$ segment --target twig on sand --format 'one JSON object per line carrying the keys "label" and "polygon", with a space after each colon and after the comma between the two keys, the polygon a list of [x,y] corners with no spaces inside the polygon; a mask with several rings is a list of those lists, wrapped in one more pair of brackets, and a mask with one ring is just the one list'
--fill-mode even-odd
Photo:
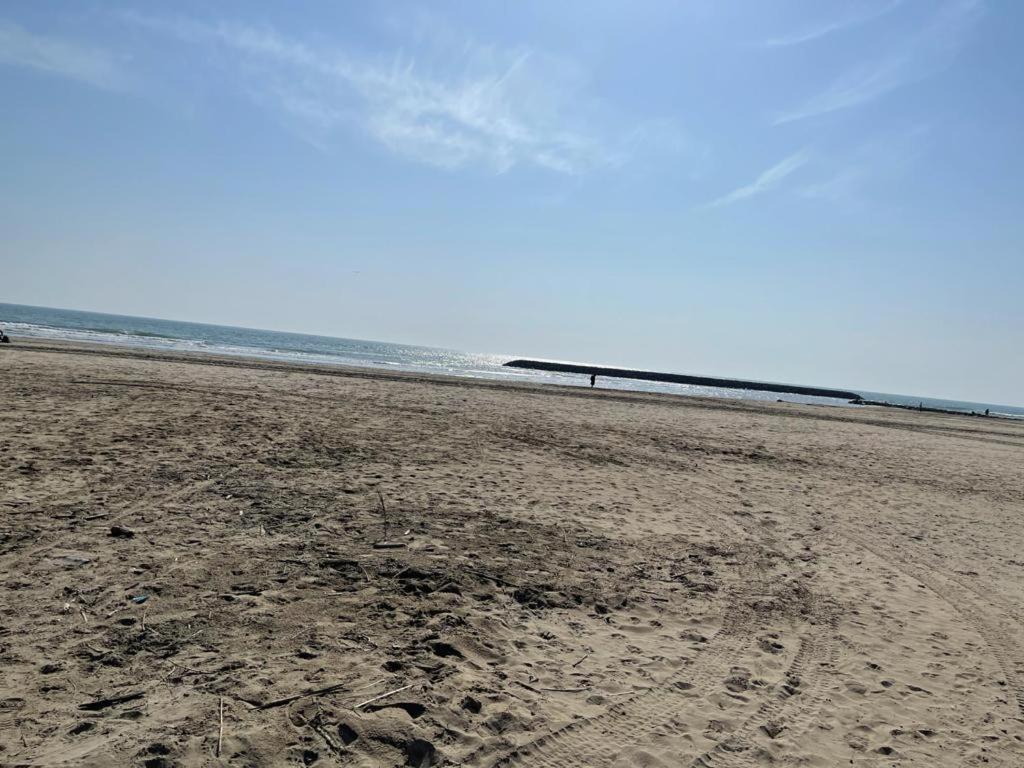
{"label": "twig on sand", "polygon": [[224,732],[224,697],[221,695],[219,702],[219,727],[218,740],[216,750],[216,757],[220,758]]}
{"label": "twig on sand", "polygon": [[104,709],[108,707],[142,698],[145,694],[141,691],[120,696],[96,700],[79,705],[77,709],[88,711],[96,711]]}
{"label": "twig on sand", "polygon": [[577,693],[591,690],[591,687],[571,688],[538,688],[518,680],[514,680],[513,682],[522,687],[534,693],[554,692]]}
{"label": "twig on sand", "polygon": [[385,698],[413,687],[417,684],[413,683],[387,692],[360,703],[354,706],[353,709],[358,709],[364,706]]}
{"label": "twig on sand", "polygon": [[519,589],[519,586],[495,576],[480,571],[469,569],[463,569],[465,572],[470,573],[510,588]]}
{"label": "twig on sand", "polygon": [[318,689],[305,691],[291,696],[265,703],[256,707],[257,710],[264,710],[278,707],[303,698],[323,695],[345,689],[348,683],[340,683]]}
{"label": "twig on sand", "polygon": [[389,525],[388,521],[386,507],[381,491],[378,488],[377,493],[381,508],[383,519],[384,534],[382,540],[387,543],[388,540]]}
{"label": "twig on sand", "polygon": [[354,689],[353,688],[353,692],[359,691],[374,687],[379,684],[385,682],[389,678],[383,678]]}
{"label": "twig on sand", "polygon": [[346,750],[337,744],[320,722],[321,714],[319,714],[311,720],[306,722],[325,742],[330,749],[339,756],[343,758],[346,754]]}
{"label": "twig on sand", "polygon": [[372,545],[374,549],[392,549],[403,548],[407,545],[403,542],[393,542],[388,540],[389,528],[389,522],[385,503],[381,491],[377,490],[383,521],[383,538]]}
{"label": "twig on sand", "polygon": [[586,654],[574,663],[572,665],[573,669],[577,667],[592,654],[588,651]]}

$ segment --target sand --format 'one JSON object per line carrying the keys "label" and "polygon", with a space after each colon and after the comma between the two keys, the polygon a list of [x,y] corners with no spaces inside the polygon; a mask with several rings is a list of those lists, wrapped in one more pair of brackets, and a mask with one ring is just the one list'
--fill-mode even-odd
{"label": "sand", "polygon": [[0,765],[286,766],[1024,766],[1024,530],[1024,424],[992,419],[523,386],[35,343],[0,349],[4,412],[0,421]]}

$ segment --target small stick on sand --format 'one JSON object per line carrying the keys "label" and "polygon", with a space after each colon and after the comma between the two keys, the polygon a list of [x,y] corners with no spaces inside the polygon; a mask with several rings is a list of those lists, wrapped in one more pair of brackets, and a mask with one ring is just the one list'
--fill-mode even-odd
{"label": "small stick on sand", "polygon": [[588,651],[586,654],[574,663],[572,665],[573,669],[577,667],[592,654]]}
{"label": "small stick on sand", "polygon": [[95,700],[79,705],[78,709],[86,711],[98,711],[113,706],[139,699],[144,697],[144,692],[139,691],[134,693],[108,698]]}
{"label": "small stick on sand", "polygon": [[353,690],[353,692],[363,690],[374,687],[384,682],[386,682],[387,678],[383,678],[359,687]]}
{"label": "small stick on sand", "polygon": [[224,699],[221,695],[219,703],[219,731],[216,752],[216,757],[220,758],[224,731]]}
{"label": "small stick on sand", "polygon": [[377,490],[383,521],[383,538],[372,545],[374,549],[392,549],[403,548],[407,545],[403,542],[393,542],[388,539],[389,529],[389,522],[385,503],[381,492]]}
{"label": "small stick on sand", "polygon": [[364,706],[408,689],[414,687],[415,683],[414,683],[393,690],[380,695],[358,704],[353,707],[353,709],[358,709]]}
{"label": "small stick on sand", "polygon": [[473,574],[510,588],[519,589],[519,586],[503,579],[477,570],[469,569],[463,569],[465,572]]}
{"label": "small stick on sand", "polygon": [[273,701],[257,706],[256,709],[263,710],[273,708],[284,705],[303,698],[328,694],[345,688],[348,683],[340,683],[318,689],[305,691],[304,692]]}
{"label": "small stick on sand", "polygon": [[405,548],[406,544],[402,542],[397,542],[379,541],[381,542],[376,542],[372,545],[374,549],[392,549]]}
{"label": "small stick on sand", "polygon": [[576,693],[583,692],[591,690],[591,687],[587,687],[575,688],[540,688],[535,690],[547,692],[553,692]]}
{"label": "small stick on sand", "polygon": [[378,488],[377,493],[381,508],[383,519],[383,537],[382,541],[387,542],[388,540],[389,525],[387,515],[386,506],[382,494]]}
{"label": "small stick on sand", "polygon": [[532,692],[537,693],[541,693],[540,690],[526,683],[524,683],[518,680],[513,680],[514,683]]}
{"label": "small stick on sand", "polygon": [[321,715],[319,714],[306,723],[323,739],[330,749],[338,755],[343,757],[346,753],[346,750],[335,743],[333,739],[320,722]]}

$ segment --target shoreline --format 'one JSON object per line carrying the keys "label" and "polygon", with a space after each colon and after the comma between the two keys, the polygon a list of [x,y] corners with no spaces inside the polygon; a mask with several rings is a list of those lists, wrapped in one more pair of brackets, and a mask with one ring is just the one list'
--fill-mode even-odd
{"label": "shoreline", "polygon": [[861,406],[869,406],[902,409],[908,411],[934,413],[950,415],[1019,421],[1024,417],[1015,417],[1011,415],[995,413],[995,414],[985,412],[981,413],[973,411],[967,412],[921,405],[917,406],[874,400],[859,397],[850,401],[850,405]]}
{"label": "shoreline", "polygon": [[[571,397],[590,396],[608,399],[645,400],[726,409],[762,408],[776,405],[817,411],[832,410],[846,413],[874,409],[892,409],[916,413],[922,409],[881,401],[866,401],[835,404],[803,403],[780,399],[765,400],[618,389],[590,388],[584,381],[578,385],[535,382],[505,381],[490,378],[357,366],[348,364],[275,360],[257,356],[206,351],[161,350],[104,342],[89,342],[21,337],[13,344],[0,346],[0,355],[19,351],[75,353],[166,362],[176,362],[237,368],[303,372],[328,376],[435,383],[444,386],[474,386],[501,389],[534,391]],[[950,416],[973,418],[969,412],[925,407],[924,412]],[[986,418],[1014,423],[1024,420],[1011,416],[994,414]]]}
{"label": "shoreline", "polygon": [[781,395],[786,401],[845,408],[864,400],[885,407],[917,406],[922,400],[928,407],[954,415],[990,411],[998,417],[1024,420],[1024,407],[860,390],[856,393],[840,388],[658,372],[515,357],[376,341],[321,336],[265,330],[11,304],[0,304],[4,324],[13,322],[17,340],[26,339],[45,344],[65,342],[146,350],[158,353],[195,353],[308,365],[406,372],[508,382],[525,382],[580,387],[593,375],[601,375],[601,389],[653,392],[691,397],[720,398],[767,401]]}
{"label": "shoreline", "polygon": [[[332,377],[433,384],[447,386],[533,392],[570,397],[590,396],[609,399],[646,400],[692,403],[696,406],[753,406],[770,405],[775,401],[745,400],[738,398],[719,398],[707,396],[675,395],[669,393],[613,389],[591,389],[582,383],[578,386],[562,384],[500,380],[488,378],[358,366],[345,364],[275,360],[257,356],[200,351],[156,350],[136,346],[46,339],[23,339],[0,350],[0,355],[17,352],[77,354],[158,362],[204,365],[218,367],[298,373]],[[801,403],[786,403],[795,406],[806,405]]]}

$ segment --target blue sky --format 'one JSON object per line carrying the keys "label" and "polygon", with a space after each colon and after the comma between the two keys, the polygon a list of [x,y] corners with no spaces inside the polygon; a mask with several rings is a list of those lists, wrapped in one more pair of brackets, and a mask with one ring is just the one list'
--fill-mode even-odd
{"label": "blue sky", "polygon": [[1023,5],[1009,0],[877,0],[845,3],[696,0],[689,2],[384,3],[284,2],[69,3],[34,0],[0,6],[0,153],[0,300],[494,352],[1024,404],[1024,158]]}

